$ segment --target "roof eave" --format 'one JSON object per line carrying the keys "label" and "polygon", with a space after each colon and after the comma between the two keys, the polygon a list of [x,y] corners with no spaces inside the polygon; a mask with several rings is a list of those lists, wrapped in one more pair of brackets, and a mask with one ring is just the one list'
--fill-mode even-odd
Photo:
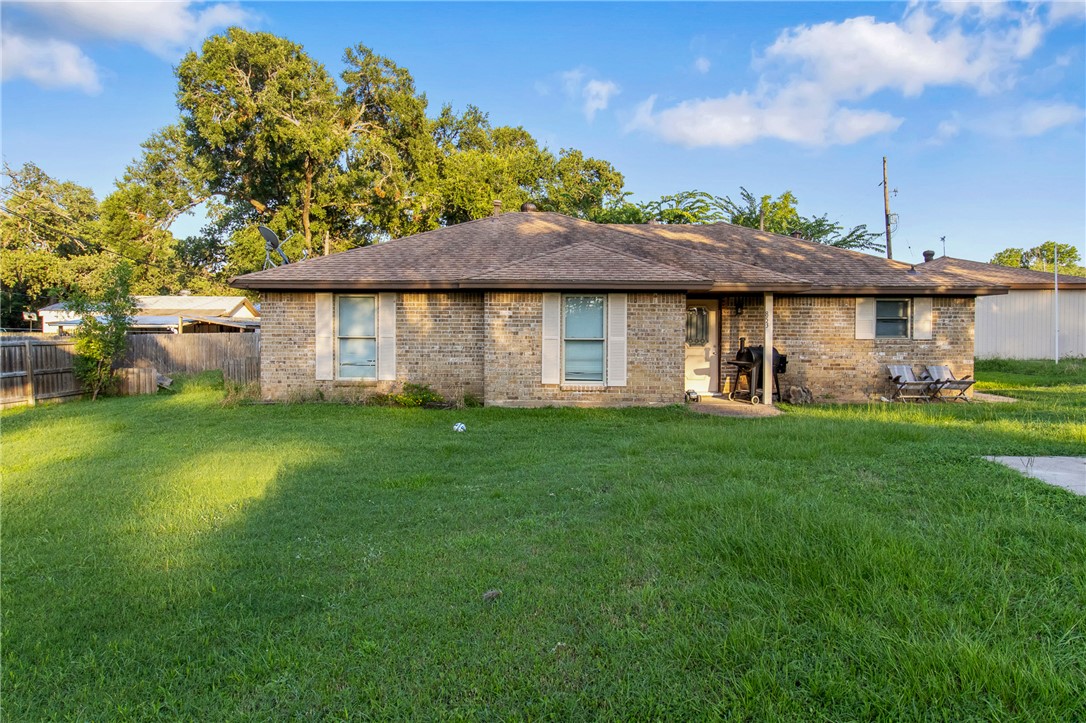
{"label": "roof eave", "polygon": [[357,279],[349,280],[259,280],[245,281],[240,277],[236,277],[227,282],[234,287],[254,290],[285,291],[342,290],[346,291],[359,290],[455,290],[460,287],[456,282],[440,281],[419,281],[361,280]]}
{"label": "roof eave", "polygon": [[718,281],[712,285],[711,292],[726,294],[761,292],[801,293],[811,288],[811,284],[803,282],[789,283],[731,283]]}
{"label": "roof eave", "polygon": [[1004,295],[1008,293],[1008,288],[1004,286],[952,286],[944,285],[914,286],[828,286],[814,285],[808,290],[803,295],[843,295],[866,296],[878,295],[917,296],[975,296]]}
{"label": "roof eave", "polygon": [[508,290],[619,290],[642,291],[686,291],[690,290],[705,291],[710,290],[712,282],[680,281],[593,280],[565,280],[559,281],[545,280],[525,281],[503,280],[469,280],[460,281],[459,288],[477,290],[485,289]]}
{"label": "roof eave", "polygon": [[466,280],[458,282],[382,281],[337,281],[331,280],[289,281],[283,280],[255,282],[251,284],[230,280],[233,287],[267,291],[353,291],[357,290],[412,291],[499,290],[619,290],[642,291],[711,291],[714,285],[708,281],[702,282],[614,281],[523,281],[501,280]]}

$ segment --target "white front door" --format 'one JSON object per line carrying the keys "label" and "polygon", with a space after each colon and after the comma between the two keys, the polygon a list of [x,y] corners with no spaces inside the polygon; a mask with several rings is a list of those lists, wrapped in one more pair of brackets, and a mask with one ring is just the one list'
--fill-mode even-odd
{"label": "white front door", "polygon": [[687,300],[685,359],[685,381],[684,388],[702,393],[716,393],[720,390],[719,381],[719,302],[715,300]]}

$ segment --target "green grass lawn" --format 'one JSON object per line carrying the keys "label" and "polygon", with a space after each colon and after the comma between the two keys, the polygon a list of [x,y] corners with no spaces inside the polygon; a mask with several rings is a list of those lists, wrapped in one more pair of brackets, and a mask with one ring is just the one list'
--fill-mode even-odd
{"label": "green grass lawn", "polygon": [[767,420],[700,416],[684,410],[400,410],[331,405],[224,405],[221,386],[199,379],[172,395],[56,405],[5,413],[2,418],[2,713],[4,720],[554,719],[1048,720],[1086,720],[1086,500],[980,459],[980,455],[1086,454],[1086,377],[980,369],[983,389],[1022,398],[1018,404],[809,406]]}

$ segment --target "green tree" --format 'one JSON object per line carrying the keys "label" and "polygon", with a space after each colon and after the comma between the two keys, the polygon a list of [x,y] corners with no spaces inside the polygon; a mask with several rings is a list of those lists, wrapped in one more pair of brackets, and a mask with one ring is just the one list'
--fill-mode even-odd
{"label": "green tree", "polygon": [[798,202],[792,191],[786,191],[775,199],[768,195],[757,197],[742,186],[740,192],[740,202],[735,202],[729,196],[719,200],[719,205],[728,222],[752,228],[762,228],[768,232],[784,235],[798,234],[803,239],[840,248],[859,250],[884,251],[886,247],[877,240],[881,238],[881,233],[869,231],[863,224],[846,229],[843,224],[830,220],[827,213],[820,216],[803,216],[798,211]]}
{"label": "green tree", "polygon": [[720,208],[720,200],[707,193],[695,190],[662,197],[658,200],[649,202],[643,205],[643,210],[650,218],[666,224],[702,224],[715,223],[726,219]]}
{"label": "green tree", "polygon": [[740,202],[735,202],[729,197],[719,198],[719,206],[726,220],[730,223],[751,228],[759,228],[772,233],[788,235],[795,231],[802,221],[796,208],[797,200],[791,191],[785,191],[775,200],[769,195],[764,195],[757,199],[747,188],[740,187]]}
{"label": "green tree", "polygon": [[131,293],[132,267],[125,261],[110,268],[104,290],[99,294],[92,295],[76,291],[67,303],[67,308],[82,319],[75,333],[75,353],[74,373],[94,401],[102,393],[108,393],[115,388],[116,380],[113,365],[124,353],[127,347],[127,332],[137,307]]}
{"label": "green tree", "polygon": [[1024,249],[1017,247],[1010,247],[996,253],[992,258],[990,263],[1009,267],[1021,268],[1028,268],[1028,258]]}
{"label": "green tree", "polygon": [[1005,266],[1026,268],[1046,272],[1053,272],[1058,261],[1058,271],[1063,274],[1082,276],[1086,276],[1086,270],[1080,264],[1079,250],[1073,245],[1047,241],[1027,250],[1015,247],[1011,247],[998,252],[991,258],[991,263]]}
{"label": "green tree", "polygon": [[334,82],[322,65],[307,56],[299,45],[267,33],[252,33],[233,27],[224,34],[212,36],[203,43],[201,55],[190,51],[177,67],[179,83],[177,98],[188,145],[207,175],[208,191],[224,196],[232,205],[254,201],[253,214],[261,209],[285,212],[284,222],[299,222],[307,249],[312,249],[317,188],[334,174],[338,158],[348,149],[348,138],[343,120],[353,109],[342,103]]}
{"label": "green tree", "polygon": [[552,210],[579,218],[590,218],[604,208],[624,199],[623,191],[624,177],[607,161],[585,156],[581,150],[568,148],[561,150],[558,159],[546,173],[548,177],[543,183],[545,196],[540,205],[545,210]]}
{"label": "green tree", "polygon": [[0,201],[3,211],[0,221],[0,307],[3,327],[26,327],[21,314],[65,299],[76,280],[88,288],[101,289],[110,260],[101,251],[100,241],[99,204],[90,189],[74,183],[57,181],[31,162],[18,169],[4,165],[3,174],[6,182]]}

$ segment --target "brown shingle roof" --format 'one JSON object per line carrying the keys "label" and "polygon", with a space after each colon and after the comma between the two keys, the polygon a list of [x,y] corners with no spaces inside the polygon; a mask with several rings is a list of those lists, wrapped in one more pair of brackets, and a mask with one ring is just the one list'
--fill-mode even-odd
{"label": "brown shingle roof", "polygon": [[623,252],[587,241],[567,246],[489,270],[461,282],[462,287],[491,286],[496,282],[534,287],[553,288],[558,284],[565,288],[594,287],[602,279],[636,288],[640,286],[657,289],[673,288],[678,289],[698,288],[708,290],[712,285],[711,279],[668,266],[641,260]]}
{"label": "brown shingle roof", "polygon": [[909,273],[914,269],[911,264],[889,260],[863,253],[725,223],[702,225],[646,225],[620,226],[630,233],[708,251],[720,256],[770,269],[810,284],[807,294],[906,293],[922,292],[942,294],[1006,293],[1001,285],[951,273]]}
{"label": "brown shingle roof", "polygon": [[236,277],[231,283],[236,287],[258,289],[356,289],[569,288],[746,291],[772,291],[834,293],[986,293],[976,281],[951,274],[909,274],[910,265],[726,224],[702,226],[654,226],[601,225],[553,213],[505,213],[384,243]]}
{"label": "brown shingle roof", "polygon": [[[930,271],[949,272],[978,279],[988,283],[999,284],[1014,289],[1052,289],[1054,281],[1052,273],[992,264],[948,257],[944,256],[922,264],[918,264],[917,268],[926,275]],[[1060,288],[1086,289],[1086,277],[1071,276],[1059,273],[1058,280]]]}

